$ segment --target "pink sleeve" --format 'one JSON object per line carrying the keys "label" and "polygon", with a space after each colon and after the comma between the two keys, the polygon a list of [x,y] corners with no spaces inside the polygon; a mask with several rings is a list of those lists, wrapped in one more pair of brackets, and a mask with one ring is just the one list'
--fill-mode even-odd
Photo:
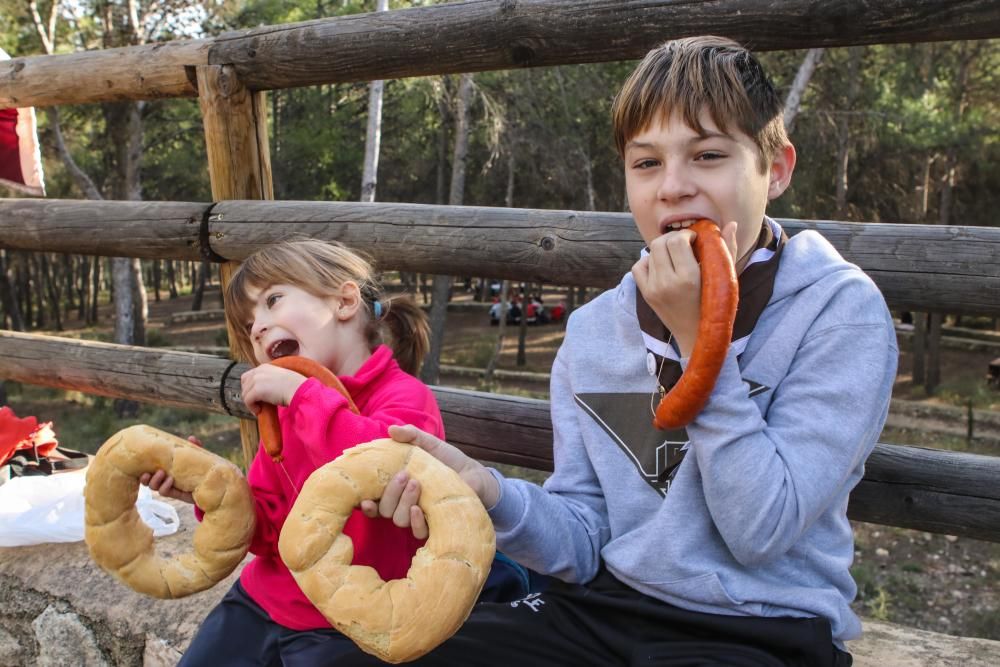
{"label": "pink sleeve", "polygon": [[398,382],[381,386],[378,398],[367,401],[372,410],[361,416],[351,412],[344,396],[335,390],[326,387],[316,379],[309,379],[301,386],[280,418],[285,442],[299,441],[303,448],[304,459],[308,459],[313,470],[336,458],[346,449],[358,444],[388,436],[388,425],[412,424],[431,433],[443,436],[441,417],[430,390],[416,379],[411,382]]}

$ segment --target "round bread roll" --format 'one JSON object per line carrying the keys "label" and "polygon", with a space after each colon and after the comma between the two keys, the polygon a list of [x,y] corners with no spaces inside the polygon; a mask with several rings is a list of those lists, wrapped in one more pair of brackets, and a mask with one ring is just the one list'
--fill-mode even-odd
{"label": "round bread roll", "polygon": [[[138,592],[162,599],[178,598],[207,589],[231,573],[246,555],[255,526],[255,513],[248,485],[239,469],[232,463],[183,439],[145,425],[138,425],[121,430],[106,441],[88,467],[85,491],[85,539],[92,557],[99,565]],[[205,515],[194,531],[193,550],[168,561],[155,553],[153,531],[142,521],[135,507],[142,474],[161,469],[173,477],[175,488],[192,493],[195,502]]]}
{"label": "round bread roll", "polygon": [[[419,448],[386,438],[351,448],[310,475],[285,522],[279,538],[279,553],[303,592],[333,626],[353,640],[363,650],[387,662],[396,663],[417,659],[451,636],[467,618],[488,575],[495,552],[495,533],[481,501],[457,473]],[[419,504],[426,517],[430,537],[413,558],[406,578],[384,582],[372,567],[351,565],[354,544],[341,532],[351,512],[364,499],[380,498],[388,481],[402,469],[421,484]]]}

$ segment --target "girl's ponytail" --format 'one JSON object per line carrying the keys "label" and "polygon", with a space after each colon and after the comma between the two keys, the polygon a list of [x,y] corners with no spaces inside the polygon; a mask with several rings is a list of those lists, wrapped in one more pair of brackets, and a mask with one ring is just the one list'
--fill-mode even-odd
{"label": "girl's ponytail", "polygon": [[373,310],[382,311],[373,313],[380,327],[388,330],[391,339],[390,346],[393,350],[396,361],[405,372],[416,376],[430,345],[430,329],[428,316],[410,296],[395,296],[376,301]]}

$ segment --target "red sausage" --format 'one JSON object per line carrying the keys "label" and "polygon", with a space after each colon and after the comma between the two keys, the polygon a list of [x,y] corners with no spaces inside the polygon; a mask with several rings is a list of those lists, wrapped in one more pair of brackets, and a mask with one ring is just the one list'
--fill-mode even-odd
{"label": "red sausage", "polygon": [[[353,413],[359,414],[359,410],[341,382],[333,372],[316,362],[304,357],[296,356],[288,356],[273,360],[270,364],[301,374],[308,378],[315,377],[328,387],[335,389],[345,396]],[[275,462],[282,462],[282,445],[280,425],[278,419],[276,406],[264,402],[258,415],[258,424],[261,437],[265,450]]]}
{"label": "red sausage", "polygon": [[710,220],[699,220],[690,227],[697,235],[692,249],[701,266],[701,319],[696,340],[688,365],[680,379],[661,400],[655,412],[654,426],[659,429],[671,429],[683,427],[690,423],[703,408],[710,395],[722,366],[731,340],[738,299],[738,286],[734,268],[718,227]]}

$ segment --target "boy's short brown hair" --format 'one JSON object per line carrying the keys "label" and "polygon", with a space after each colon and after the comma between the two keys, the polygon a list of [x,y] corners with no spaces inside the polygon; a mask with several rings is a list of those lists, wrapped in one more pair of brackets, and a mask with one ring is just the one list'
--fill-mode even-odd
{"label": "boy's short brown hair", "polygon": [[763,173],[781,148],[789,143],[783,120],[783,104],[757,59],[746,49],[730,39],[714,36],[701,36],[670,41],[650,51],[626,81],[616,98],[612,109],[614,138],[619,155],[623,157],[627,142],[648,127],[658,113],[666,117],[677,112],[691,128],[699,132],[704,130],[697,118],[706,109],[720,130],[726,132],[733,125],[753,140],[760,150],[759,167]]}

